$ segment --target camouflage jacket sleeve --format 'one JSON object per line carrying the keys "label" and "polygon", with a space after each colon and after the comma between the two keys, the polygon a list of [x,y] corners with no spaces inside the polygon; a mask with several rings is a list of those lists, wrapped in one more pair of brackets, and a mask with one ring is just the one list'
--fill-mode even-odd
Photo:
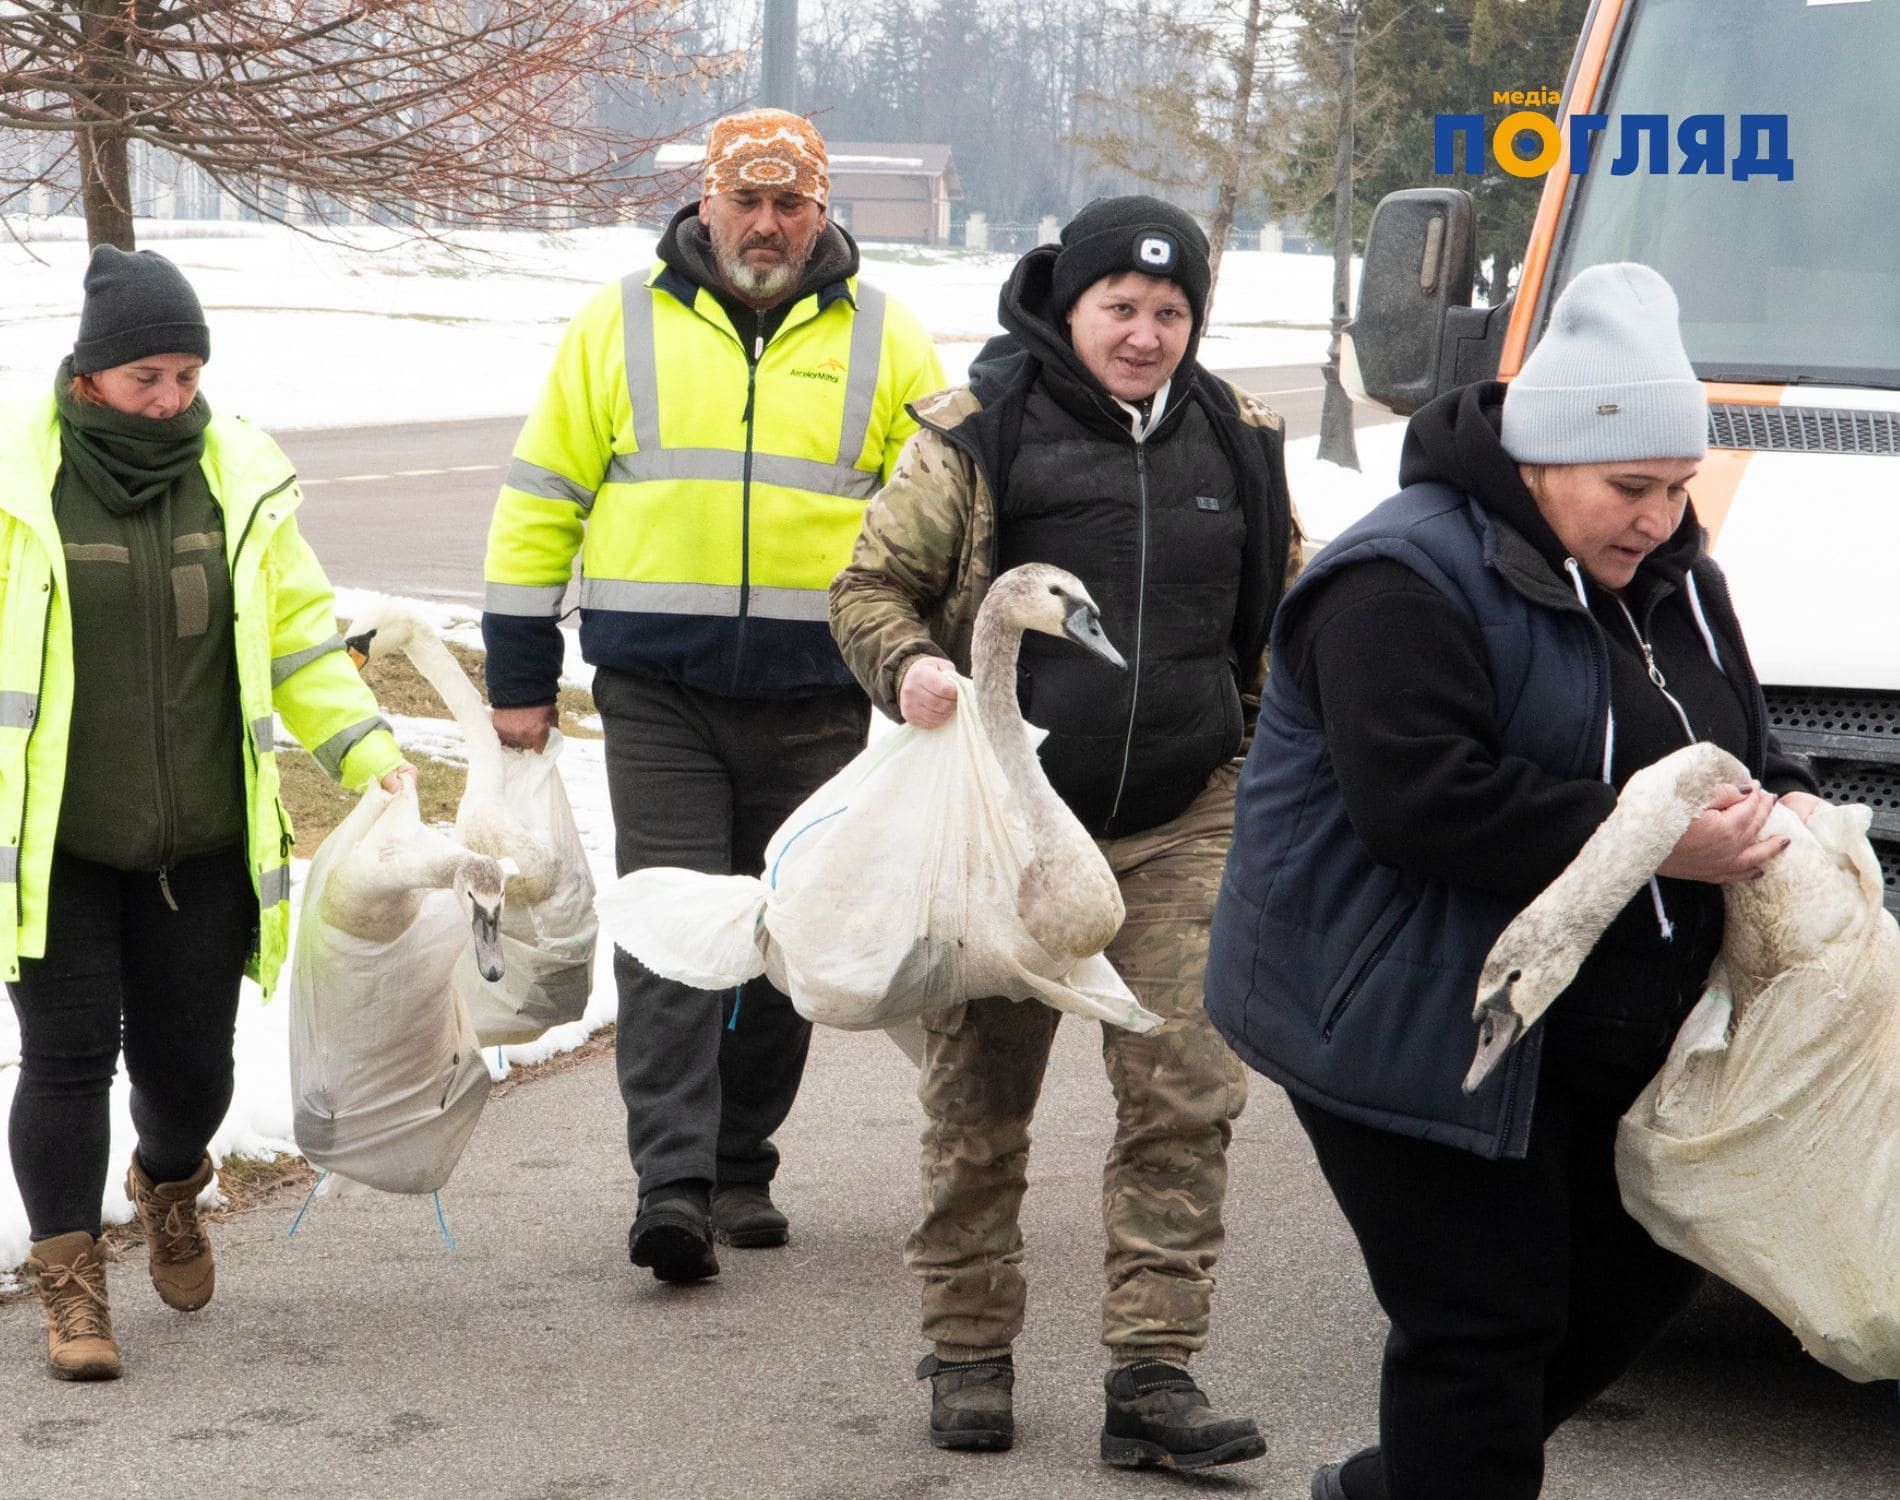
{"label": "camouflage jacket sleeve", "polygon": [[917,403],[916,410],[926,423],[908,440],[887,483],[871,500],[849,564],[830,585],[830,626],[847,665],[881,711],[897,720],[900,677],[912,658],[927,654],[957,660],[957,621],[972,612],[959,593],[972,587],[967,572],[973,517],[985,500],[974,462],[932,428],[953,424],[976,407],[964,388]]}
{"label": "camouflage jacket sleeve", "polygon": [[[1286,475],[1284,461],[1284,423],[1280,415],[1258,397],[1235,386],[1242,424],[1271,430],[1281,441],[1268,444],[1273,481],[1286,493],[1290,525],[1287,550],[1283,565],[1282,599],[1302,572],[1307,558],[1307,541]],[[1242,755],[1250,743],[1270,665],[1268,650],[1263,649],[1255,662],[1242,664],[1241,692],[1244,732]]]}

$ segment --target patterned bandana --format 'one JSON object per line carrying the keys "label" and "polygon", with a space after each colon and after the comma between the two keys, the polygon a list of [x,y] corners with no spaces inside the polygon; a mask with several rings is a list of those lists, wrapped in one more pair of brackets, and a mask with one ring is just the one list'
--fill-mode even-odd
{"label": "patterned bandana", "polygon": [[782,110],[765,108],[733,115],[715,121],[709,136],[702,194],[707,197],[748,188],[768,192],[793,192],[813,199],[821,206],[827,205],[829,188],[828,159],[822,137],[809,120]]}

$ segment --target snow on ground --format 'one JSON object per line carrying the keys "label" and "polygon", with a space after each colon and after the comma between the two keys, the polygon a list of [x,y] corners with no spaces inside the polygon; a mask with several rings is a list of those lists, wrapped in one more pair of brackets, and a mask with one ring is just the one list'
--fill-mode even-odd
{"label": "snow on ground", "polygon": [[[208,398],[273,430],[517,415],[529,409],[567,320],[596,286],[651,262],[655,232],[631,227],[581,229],[558,234],[458,232],[454,245],[401,243],[384,230],[349,229],[341,246],[311,240],[275,226],[224,224],[159,226],[140,223],[140,243],[175,260],[199,292],[213,333]],[[1331,279],[1329,257],[1230,251],[1201,358],[1216,370],[1324,360]],[[13,243],[0,236],[0,398],[42,390],[75,337],[87,251],[83,236]],[[930,329],[953,383],[996,327],[996,297],[1016,256],[870,244],[863,249],[864,275],[905,303]],[[22,235],[36,227],[15,219]]]}
{"label": "snow on ground", "polygon": [[[403,247],[358,230],[346,252],[261,226],[217,226],[217,234],[150,241],[184,268],[205,301],[214,339],[209,393],[268,427],[292,428],[508,415],[527,409],[566,321],[592,287],[646,261],[655,237],[638,229],[586,230],[558,236],[464,235],[464,250],[489,257],[482,265],[437,246]],[[1331,267],[1325,258],[1230,252],[1202,359],[1217,369],[1323,359]],[[40,391],[73,339],[86,251],[82,238],[0,247],[0,397]],[[1015,256],[867,247],[866,274],[913,308],[931,330],[953,381],[994,328],[995,296]],[[289,967],[270,1003],[247,981],[239,1017],[235,1102],[211,1146],[214,1157],[294,1151],[288,1059]],[[1401,424],[1359,432],[1360,473],[1317,462],[1313,438],[1288,445],[1291,484],[1309,537],[1321,540],[1394,489]],[[598,886],[614,879],[612,825],[599,740],[569,739],[562,756],[563,777]],[[527,1045],[488,1054],[495,1075],[577,1045],[615,1014],[610,945],[602,944],[587,1017]],[[104,1215],[109,1223],[132,1217],[121,1179],[134,1142],[122,1072],[112,1093],[113,1141]],[[28,1250],[28,1230],[9,1161],[0,1152],[0,1291]],[[462,735],[451,721],[402,718],[394,726],[403,745],[440,758],[462,759]],[[19,1076],[17,1023],[10,1006],[0,1008],[0,1130]],[[480,647],[479,616],[468,606],[431,604],[425,611],[449,639]],[[570,631],[564,680],[586,687],[592,678]],[[361,607],[364,594],[343,588],[337,610],[346,620]],[[293,868],[293,914],[307,866]]]}

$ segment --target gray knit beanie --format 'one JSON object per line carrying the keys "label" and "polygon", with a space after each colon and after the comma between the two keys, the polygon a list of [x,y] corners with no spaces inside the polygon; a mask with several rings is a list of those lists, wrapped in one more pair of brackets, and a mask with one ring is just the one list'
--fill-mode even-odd
{"label": "gray knit beanie", "polygon": [[1680,339],[1677,299],[1664,277],[1638,262],[1592,266],[1577,275],[1558,298],[1545,334],[1506,388],[1502,419],[1502,446],[1519,463],[1568,464],[1661,458],[1700,458],[1706,453],[1708,414],[1705,396]]}
{"label": "gray knit beanie", "polygon": [[160,354],[189,354],[208,361],[211,341],[201,305],[189,282],[172,262],[150,250],[128,253],[107,244],[94,249],[84,278],[85,296],[73,359],[74,374],[89,374]]}

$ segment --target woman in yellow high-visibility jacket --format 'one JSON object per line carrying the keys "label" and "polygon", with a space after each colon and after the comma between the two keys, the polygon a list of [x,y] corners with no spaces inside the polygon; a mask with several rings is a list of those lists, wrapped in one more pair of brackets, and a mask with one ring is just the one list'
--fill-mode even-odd
{"label": "woman in yellow high-visibility jacket", "polygon": [[122,1045],[138,1139],[125,1184],[149,1239],[152,1282],[166,1304],[190,1312],[212,1297],[213,1259],[194,1205],[213,1174],[206,1147],[230,1104],[239,983],[247,972],[269,989],[287,947],[290,841],[272,748],[275,713],[331,772],[353,788],[413,775],[336,636],[332,590],[290,516],[299,500],[291,465],[271,440],[239,420],[213,417],[197,388],[210,340],[196,293],[167,259],[100,246],[89,264],[78,340],[46,396],[0,409],[0,906],[0,963],[19,1022],[22,1060],[8,1126],[8,1147],[34,1241],[29,1264],[47,1310],[49,1371],[68,1380],[119,1375],[98,1236],[110,1145],[109,1093]]}

